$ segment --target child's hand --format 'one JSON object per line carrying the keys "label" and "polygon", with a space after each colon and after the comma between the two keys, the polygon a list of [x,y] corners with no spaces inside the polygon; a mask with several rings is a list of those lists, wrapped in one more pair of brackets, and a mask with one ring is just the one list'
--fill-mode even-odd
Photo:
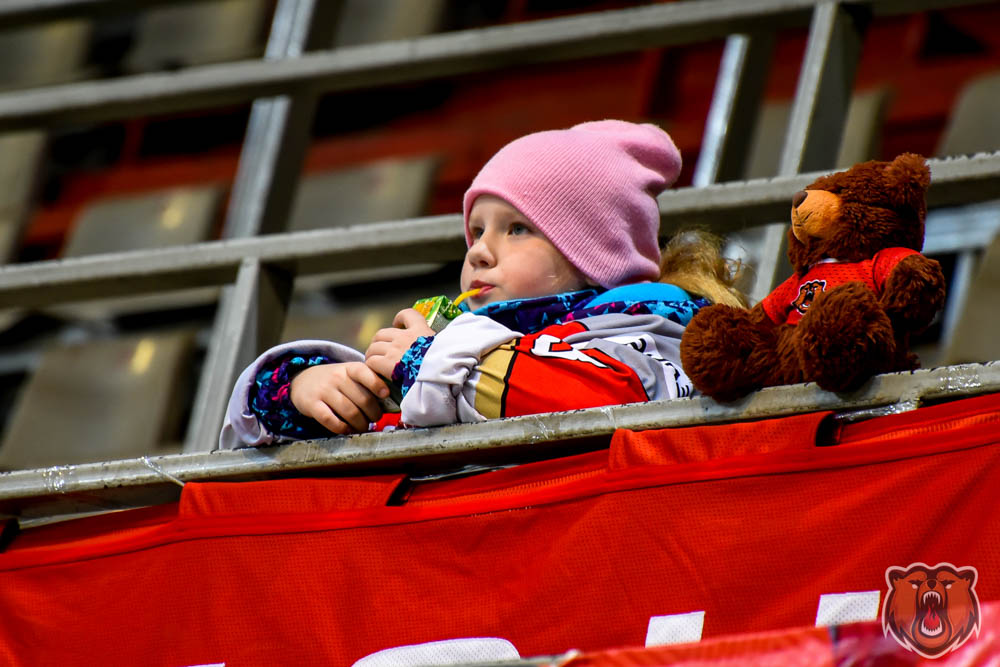
{"label": "child's hand", "polygon": [[411,308],[400,311],[395,317],[392,328],[381,329],[375,334],[369,347],[365,354],[367,366],[385,378],[391,378],[394,369],[410,346],[421,336],[434,336],[436,332],[429,327],[423,315]]}
{"label": "child's hand", "polygon": [[308,368],[297,375],[292,381],[290,387],[290,398],[292,403],[301,414],[314,419],[333,433],[342,434],[367,431],[370,422],[376,422],[383,414],[378,398],[388,396],[389,390],[385,382],[362,361],[318,365]]}

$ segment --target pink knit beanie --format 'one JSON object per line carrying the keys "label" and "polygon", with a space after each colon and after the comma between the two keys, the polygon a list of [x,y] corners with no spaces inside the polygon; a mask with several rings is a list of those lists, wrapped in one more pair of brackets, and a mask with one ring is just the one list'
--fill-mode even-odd
{"label": "pink knit beanie", "polygon": [[658,234],[660,217],[656,196],[675,181],[681,168],[681,157],[669,135],[654,125],[612,120],[582,123],[569,129],[538,132],[516,139],[497,152],[482,168],[465,194],[463,205],[467,244],[472,244],[468,226],[470,212],[477,197],[484,194],[495,195],[520,210],[585,277],[606,288],[658,278],[659,251]]}

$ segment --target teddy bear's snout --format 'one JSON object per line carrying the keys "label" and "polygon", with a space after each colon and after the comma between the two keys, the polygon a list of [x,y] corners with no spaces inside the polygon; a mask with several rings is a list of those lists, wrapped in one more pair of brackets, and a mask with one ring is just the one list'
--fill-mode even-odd
{"label": "teddy bear's snout", "polygon": [[802,190],[795,193],[792,200],[793,207],[797,207],[807,198],[808,192],[804,190]]}

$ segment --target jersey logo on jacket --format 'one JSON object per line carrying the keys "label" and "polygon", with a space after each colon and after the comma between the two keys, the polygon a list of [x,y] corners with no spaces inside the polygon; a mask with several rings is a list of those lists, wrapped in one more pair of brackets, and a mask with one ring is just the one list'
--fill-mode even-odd
{"label": "jersey logo on jacket", "polygon": [[649,399],[641,380],[631,367],[598,349],[568,344],[564,338],[587,329],[578,321],[547,327],[542,331],[504,343],[485,355],[477,366],[475,409],[487,419],[644,401]]}
{"label": "jersey logo on jacket", "polygon": [[609,368],[606,364],[576,348],[556,337],[548,334],[540,334],[535,339],[531,349],[531,353],[540,357],[558,358],[592,364],[599,368]]}
{"label": "jersey logo on jacket", "polygon": [[792,307],[800,313],[804,315],[807,310],[817,295],[817,294],[825,291],[826,284],[826,280],[811,280],[800,285],[797,297],[792,302]]}
{"label": "jersey logo on jacket", "polygon": [[674,389],[670,393],[671,397],[690,397],[693,392],[693,386],[680,367],[671,362],[660,352],[653,337],[645,333],[631,335],[622,335],[610,337],[607,340],[629,346],[638,352],[642,353],[658,362],[662,369],[664,380]]}

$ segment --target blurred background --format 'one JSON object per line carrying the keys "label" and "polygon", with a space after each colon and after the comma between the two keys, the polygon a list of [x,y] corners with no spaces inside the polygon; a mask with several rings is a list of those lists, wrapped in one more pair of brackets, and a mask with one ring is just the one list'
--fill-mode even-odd
{"label": "blurred background", "polygon": [[[457,213],[462,194],[481,165],[502,145],[523,134],[605,117],[657,123],[671,134],[686,159],[678,187],[692,185],[725,39],[600,57],[508,66],[493,71],[321,94],[311,118],[303,169],[285,229],[295,231]],[[0,308],[0,469],[25,468],[182,451],[216,313],[219,288],[25,308]],[[251,109],[249,103],[181,113],[0,133],[0,259],[15,264],[222,239]],[[865,35],[837,167],[909,151],[936,157],[1000,150],[1000,2],[873,19]],[[107,79],[264,57],[277,3],[273,0],[205,0],[164,3],[0,28],[0,94],[79,81]],[[953,288],[947,310],[919,343],[925,366],[1000,358],[990,323],[966,318],[967,301],[996,304],[998,251],[993,240],[1000,223],[997,205],[988,203],[932,212],[942,224],[928,224],[929,253],[942,261]],[[400,309],[422,296],[457,292],[457,262],[396,271],[387,268],[297,279],[281,339],[328,338],[360,347]],[[343,0],[321,50],[650,4],[602,0]],[[808,34],[808,26],[780,30],[741,179],[775,177]],[[728,249],[754,263],[738,233]],[[971,251],[951,237],[980,238]]]}

